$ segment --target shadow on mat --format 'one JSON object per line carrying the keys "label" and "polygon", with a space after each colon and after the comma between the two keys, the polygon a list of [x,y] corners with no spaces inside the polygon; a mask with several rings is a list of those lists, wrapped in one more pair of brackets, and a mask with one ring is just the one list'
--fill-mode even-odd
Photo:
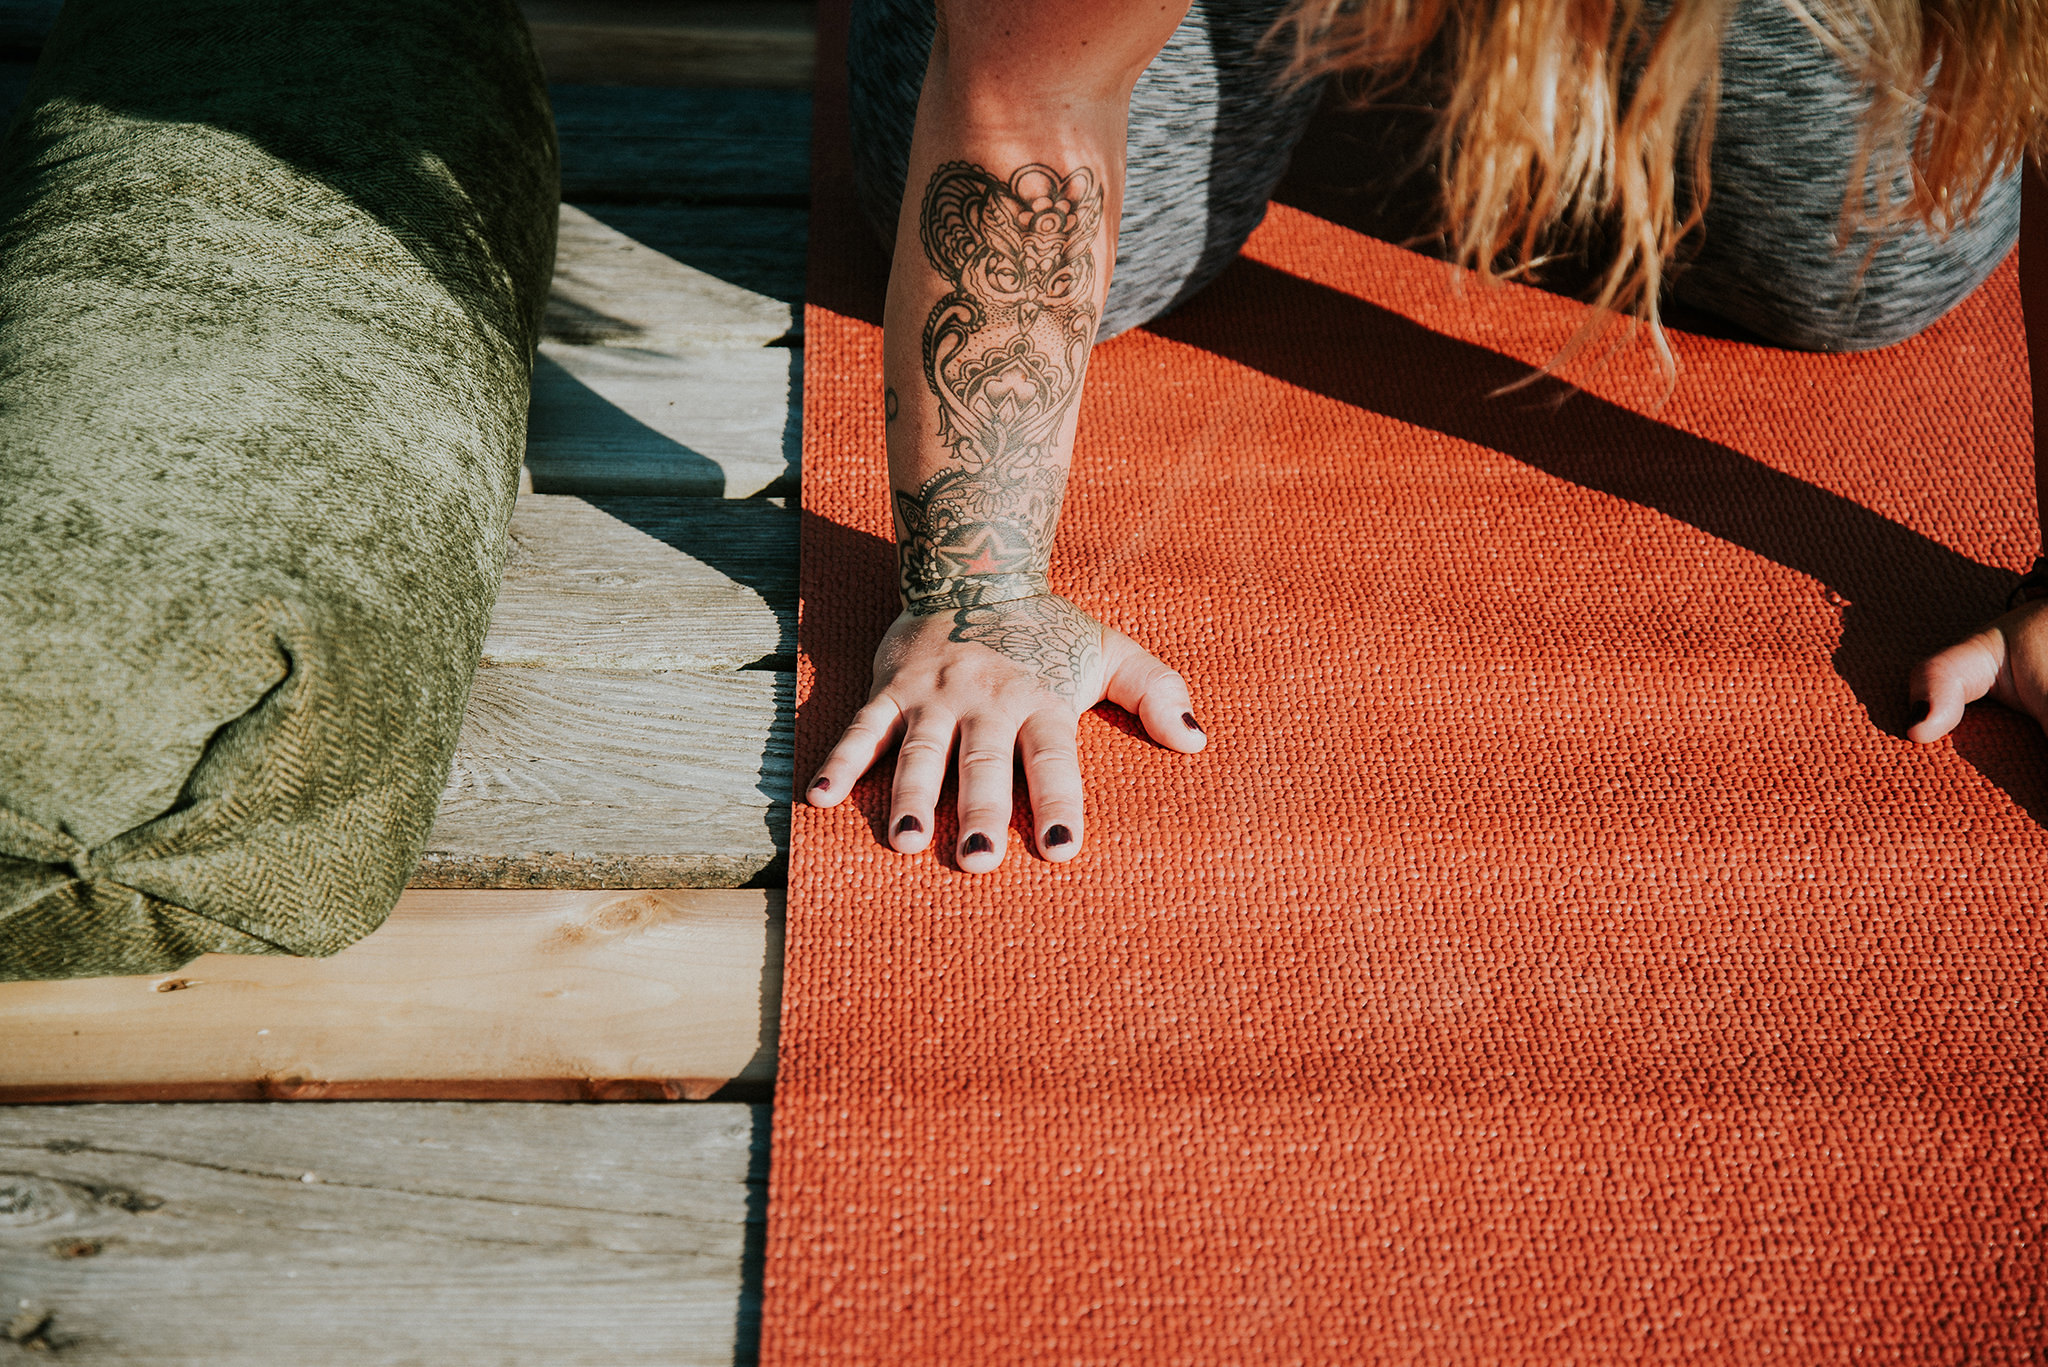
{"label": "shadow on mat", "polygon": [[[2014,575],[1986,566],[1842,496],[1786,474],[1734,450],[1549,380],[1498,398],[1493,392],[1528,375],[1522,362],[1428,329],[1392,311],[1260,263],[1241,259],[1201,296],[1148,329],[1341,402],[1483,446],[1572,483],[1651,508],[1819,581],[1846,601],[1834,665],[1877,727],[1897,737],[1910,722],[1906,680],[1913,662],[1974,630],[1998,611]],[[1973,717],[1958,736],[1957,750],[2041,824],[2048,825],[2048,759],[2037,733],[2016,747],[2014,729]]]}

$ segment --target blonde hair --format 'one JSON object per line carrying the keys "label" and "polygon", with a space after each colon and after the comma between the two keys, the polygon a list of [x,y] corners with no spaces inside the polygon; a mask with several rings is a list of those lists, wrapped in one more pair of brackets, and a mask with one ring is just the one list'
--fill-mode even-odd
{"label": "blonde hair", "polygon": [[[1671,0],[1660,23],[1644,0],[1297,0],[1275,32],[1293,43],[1295,76],[1353,72],[1366,78],[1365,99],[1409,72],[1436,46],[1448,84],[1436,113],[1444,229],[1453,257],[1488,281],[1531,271],[1560,237],[1579,245],[1612,239],[1615,249],[1594,290],[1595,313],[1553,365],[1566,361],[1617,311],[1646,322],[1667,375],[1674,365],[1658,319],[1659,290],[1680,243],[1701,221],[1710,185],[1708,163],[1717,100],[1720,41],[1737,0]],[[1778,0],[1835,52],[1870,95],[1839,234],[1844,244],[1859,231],[1916,222],[1941,235],[1966,221],[2026,152],[2041,150],[2048,99],[2048,7],[2035,0]],[[1679,166],[1689,165],[1693,193],[1681,208]],[[1873,168],[1880,188],[1874,195],[1863,189]]]}

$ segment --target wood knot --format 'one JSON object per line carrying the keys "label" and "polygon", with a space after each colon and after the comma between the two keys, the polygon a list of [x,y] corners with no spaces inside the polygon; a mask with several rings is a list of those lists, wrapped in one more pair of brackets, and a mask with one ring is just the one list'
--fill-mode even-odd
{"label": "wood knot", "polygon": [[597,909],[593,917],[593,926],[609,934],[628,933],[646,928],[664,919],[666,909],[659,899],[648,893],[608,902]]}
{"label": "wood knot", "polygon": [[642,892],[619,897],[591,909],[579,918],[559,926],[542,945],[548,951],[561,951],[576,948],[594,940],[638,933],[661,923],[671,915],[671,908],[658,894]]}
{"label": "wood knot", "polygon": [[29,1348],[52,1349],[57,1346],[49,1337],[55,1316],[53,1312],[31,1302],[22,1300],[17,1311],[0,1330],[0,1336],[7,1341]]}
{"label": "wood knot", "polygon": [[34,1175],[17,1173],[0,1175],[0,1230],[20,1229],[76,1219],[88,1202],[80,1199],[64,1185]]}
{"label": "wood knot", "polygon": [[0,1173],[0,1234],[46,1225],[84,1221],[111,1209],[137,1214],[157,1210],[165,1204],[164,1198],[121,1186],[49,1179],[33,1173]]}

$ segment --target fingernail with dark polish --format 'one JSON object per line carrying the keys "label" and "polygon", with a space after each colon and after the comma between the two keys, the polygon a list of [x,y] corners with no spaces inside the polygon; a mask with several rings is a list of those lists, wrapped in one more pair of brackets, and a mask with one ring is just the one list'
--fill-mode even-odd
{"label": "fingernail with dark polish", "polygon": [[1191,712],[1184,712],[1181,719],[1187,728],[1199,732],[1204,731]]}
{"label": "fingernail with dark polish", "polygon": [[968,836],[963,847],[965,853],[969,855],[985,854],[992,851],[993,845],[989,837],[982,833],[977,832]]}
{"label": "fingernail with dark polish", "polygon": [[831,782],[828,776],[819,775],[813,782],[811,786],[811,791],[828,791],[831,787]]}
{"label": "fingernail with dark polish", "polygon": [[921,833],[923,828],[920,820],[912,815],[906,815],[900,818],[895,828],[895,834],[899,836],[908,833]]}
{"label": "fingernail with dark polish", "polygon": [[1044,843],[1048,846],[1063,846],[1072,842],[1073,837],[1071,831],[1065,825],[1054,825],[1046,830],[1044,837]]}

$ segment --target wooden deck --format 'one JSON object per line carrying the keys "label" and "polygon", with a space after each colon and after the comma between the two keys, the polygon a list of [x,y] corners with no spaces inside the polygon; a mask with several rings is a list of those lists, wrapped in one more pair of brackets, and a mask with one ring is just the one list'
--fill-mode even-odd
{"label": "wooden deck", "polygon": [[[59,1356],[80,1363],[726,1363],[752,1360],[780,976],[780,908],[791,776],[803,260],[807,228],[810,20],[808,4],[527,0],[549,75],[565,161],[561,245],[534,387],[524,494],[513,523],[506,577],[430,851],[387,927],[329,961],[210,956],[164,978],[0,985],[0,1101],[185,1099],[182,1103],[0,1107],[0,1364]],[[55,3],[0,0],[0,109],[13,107]],[[680,1106],[555,1106],[458,1100],[283,1104],[252,1099],[418,1098],[711,1100]]]}
{"label": "wooden deck", "polygon": [[441,1103],[20,1107],[0,1110],[1,1363],[385,1365],[725,1364],[751,1356],[755,1309],[742,1284],[759,1255],[764,1219],[768,1119],[763,1106],[562,1106]]}

